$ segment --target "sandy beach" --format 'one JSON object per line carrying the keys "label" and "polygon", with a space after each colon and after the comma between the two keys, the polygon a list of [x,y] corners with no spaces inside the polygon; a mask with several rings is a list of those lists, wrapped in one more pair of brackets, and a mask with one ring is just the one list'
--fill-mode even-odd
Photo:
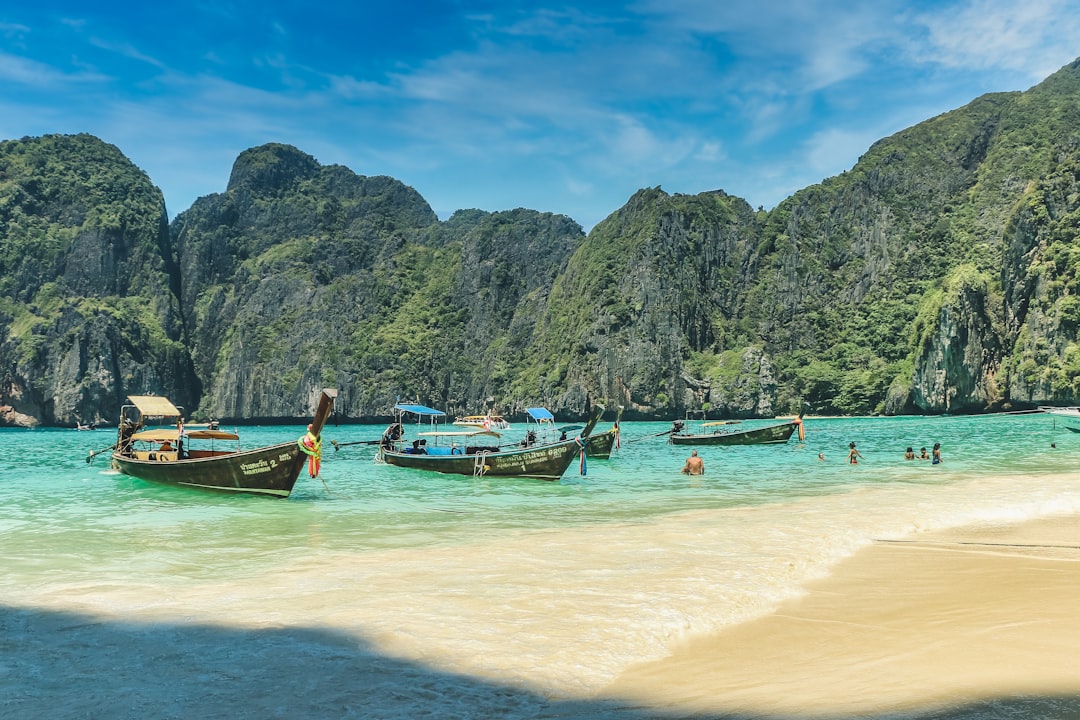
{"label": "sandy beach", "polygon": [[1039,520],[1015,526],[981,526],[928,534],[906,541],[880,541],[839,565],[829,578],[812,584],[806,596],[783,605],[777,612],[710,637],[692,640],[666,660],[631,668],[602,694],[641,711],[647,707],[664,716],[803,718],[931,717],[950,718],[1025,717],[1080,718],[1080,614],[1076,611],[1080,584],[1080,517]]}
{"label": "sandy beach", "polygon": [[249,628],[100,617],[96,614],[10,608],[1,612],[0,715],[22,718],[231,718],[429,717],[527,719],[765,718],[769,720],[848,718],[1080,718],[1080,616],[1076,611],[1080,574],[1080,517],[929,533],[904,541],[881,540],[838,565],[827,579],[811,583],[805,596],[785,603],[772,614],[687,643],[665,659],[631,668],[594,698],[551,697],[546,692],[391,658],[347,632],[288,626]]}

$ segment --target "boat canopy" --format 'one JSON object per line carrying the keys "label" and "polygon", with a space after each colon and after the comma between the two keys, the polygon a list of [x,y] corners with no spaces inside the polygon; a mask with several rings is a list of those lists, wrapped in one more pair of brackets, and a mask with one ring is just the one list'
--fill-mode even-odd
{"label": "boat canopy", "polygon": [[554,418],[553,414],[545,408],[527,408],[526,411],[532,418],[538,421],[548,420],[553,422]]}
{"label": "boat canopy", "polygon": [[200,430],[186,431],[185,435],[191,439],[204,439],[239,440],[239,435],[235,433],[226,431],[206,429],[207,430]]}
{"label": "boat canopy", "polygon": [[726,425],[733,424],[739,424],[742,422],[738,420],[726,420],[724,421],[717,421],[707,422],[703,423],[702,427],[709,427]]}
{"label": "boat canopy", "polygon": [[399,404],[394,405],[395,409],[420,415],[431,416],[446,416],[445,412],[426,407],[421,405],[413,404]]}
{"label": "boat canopy", "polygon": [[158,428],[143,431],[136,433],[131,436],[131,440],[136,441],[161,442],[169,441],[174,442],[178,439],[179,433],[178,429]]}
{"label": "boat canopy", "polygon": [[131,403],[138,409],[141,414],[150,416],[173,417],[180,417],[181,413],[169,399],[159,396],[128,396]]}

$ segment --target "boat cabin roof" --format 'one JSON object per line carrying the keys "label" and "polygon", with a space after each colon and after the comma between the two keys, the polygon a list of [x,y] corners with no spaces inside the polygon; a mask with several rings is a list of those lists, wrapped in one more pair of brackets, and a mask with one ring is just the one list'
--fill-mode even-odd
{"label": "boat cabin roof", "polygon": [[173,417],[180,417],[181,413],[177,407],[167,398],[159,396],[129,396],[130,402],[138,409],[141,414],[150,416]]}
{"label": "boat cabin roof", "polygon": [[527,408],[526,411],[532,418],[539,421],[546,420],[554,421],[554,417],[552,413],[545,408],[540,407],[538,408]]}
{"label": "boat cabin roof", "polygon": [[446,416],[445,412],[430,408],[425,406],[414,404],[399,404],[394,405],[395,409],[420,415],[427,416]]}

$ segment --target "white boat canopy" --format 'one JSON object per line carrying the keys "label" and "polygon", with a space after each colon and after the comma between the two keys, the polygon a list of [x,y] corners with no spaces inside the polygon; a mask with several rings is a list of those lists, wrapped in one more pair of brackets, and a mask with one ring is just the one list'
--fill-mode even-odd
{"label": "white boat canopy", "polygon": [[159,396],[128,396],[131,403],[138,409],[141,414],[150,416],[171,417],[180,417],[181,413],[169,399]]}

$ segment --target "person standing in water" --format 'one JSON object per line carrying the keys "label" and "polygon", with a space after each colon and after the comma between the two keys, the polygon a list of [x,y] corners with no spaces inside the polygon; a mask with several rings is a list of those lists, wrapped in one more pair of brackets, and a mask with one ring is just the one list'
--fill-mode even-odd
{"label": "person standing in water", "polygon": [[941,447],[940,443],[935,443],[933,447],[932,454],[932,464],[940,464],[942,460],[940,448]]}
{"label": "person standing in water", "polygon": [[849,445],[848,462],[851,464],[858,464],[858,460],[863,457],[856,447],[856,443],[852,441]]}
{"label": "person standing in water", "polygon": [[693,450],[684,467],[681,471],[682,474],[691,475],[700,475],[704,474],[704,466],[702,458],[699,457],[697,450]]}

